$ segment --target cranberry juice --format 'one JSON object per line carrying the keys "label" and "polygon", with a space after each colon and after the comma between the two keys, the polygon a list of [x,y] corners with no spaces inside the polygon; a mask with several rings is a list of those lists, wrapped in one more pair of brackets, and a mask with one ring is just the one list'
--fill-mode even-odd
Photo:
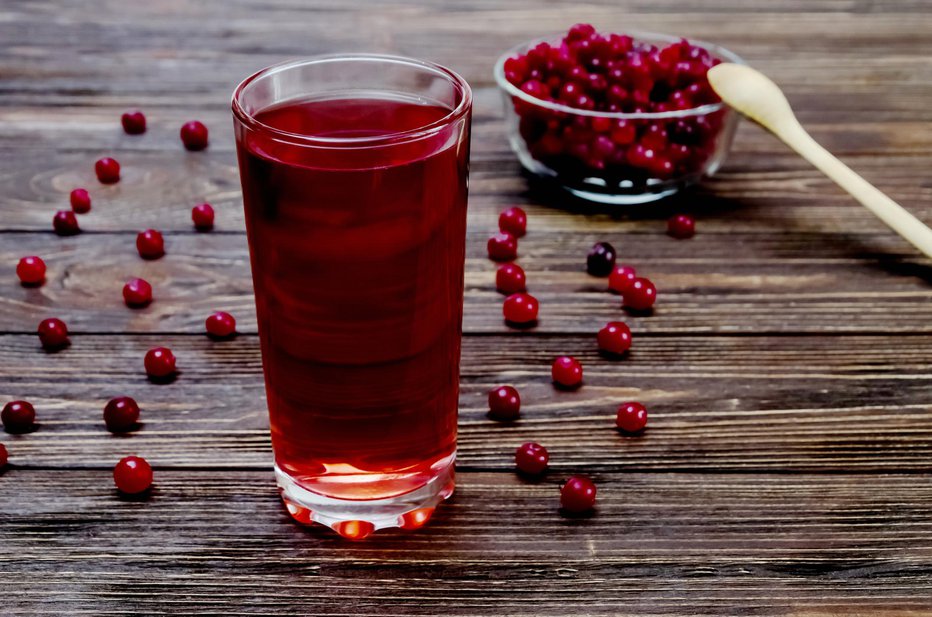
{"label": "cranberry juice", "polygon": [[314,140],[308,147],[285,142],[272,131],[240,131],[237,140],[273,445],[277,467],[305,489],[329,497],[358,500],[380,499],[401,495],[424,485],[453,462],[456,435],[466,213],[468,142],[450,128],[428,129],[450,113],[450,109],[413,100],[386,98],[334,98],[285,102],[257,113],[256,121],[268,127]]}

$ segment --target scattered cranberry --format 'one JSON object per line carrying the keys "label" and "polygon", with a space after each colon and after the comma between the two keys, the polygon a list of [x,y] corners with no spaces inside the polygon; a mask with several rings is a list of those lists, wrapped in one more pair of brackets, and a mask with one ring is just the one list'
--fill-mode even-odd
{"label": "scattered cranberry", "polygon": [[115,467],[113,473],[114,480],[117,487],[121,492],[128,494],[137,494],[146,490],[151,486],[153,477],[151,466],[144,458],[133,456],[127,456],[119,461]]}
{"label": "scattered cranberry", "polygon": [[35,420],[35,410],[32,404],[26,401],[17,400],[9,402],[5,405],[0,413],[0,420],[7,432],[14,433],[21,433],[29,431],[33,427]]}
{"label": "scattered cranberry", "polygon": [[581,384],[583,377],[583,368],[581,362],[570,356],[560,356],[553,361],[551,369],[552,379],[558,385],[568,388],[572,388]]}
{"label": "scattered cranberry", "polygon": [[495,261],[509,261],[515,259],[517,255],[517,240],[511,233],[505,232],[500,232],[489,238],[487,245],[488,256]]}
{"label": "scattered cranberry", "polygon": [[162,379],[170,376],[176,372],[176,359],[171,350],[164,347],[156,347],[148,351],[145,356],[144,361],[145,370],[148,376],[157,379]]}
{"label": "scattered cranberry", "polygon": [[134,278],[127,282],[123,289],[123,294],[124,300],[127,306],[136,308],[148,305],[152,300],[152,287],[148,282],[140,278]]}
{"label": "scattered cranberry", "polygon": [[647,423],[647,410],[643,404],[636,402],[627,402],[619,406],[616,419],[616,426],[623,431],[629,433],[636,433],[644,429]]}
{"label": "scattered cranberry", "polygon": [[141,232],[137,235],[136,245],[140,256],[146,259],[158,259],[164,255],[164,240],[162,235],[158,230],[148,229]]}
{"label": "scattered cranberry", "polygon": [[7,465],[8,461],[8,453],[6,447],[2,444],[0,444],[0,469],[3,469]]}
{"label": "scattered cranberry", "polygon": [[613,354],[619,355],[624,353],[630,348],[632,339],[629,327],[623,322],[610,322],[598,332],[597,340],[599,348],[603,351]]}
{"label": "scattered cranberry", "polygon": [[588,511],[594,506],[596,499],[597,487],[588,477],[581,475],[577,475],[569,478],[561,489],[561,493],[560,497],[561,507],[566,511],[572,513],[580,513]]}
{"label": "scattered cranberry", "polygon": [[503,306],[503,312],[505,320],[509,323],[521,325],[533,323],[537,319],[539,307],[539,303],[535,297],[526,293],[517,293],[511,295],[505,299]]}
{"label": "scattered cranberry", "polygon": [[209,203],[203,203],[192,207],[192,219],[196,229],[199,231],[208,231],[212,229],[214,224],[214,211],[212,207]]}
{"label": "scattered cranberry", "polygon": [[122,127],[127,134],[135,135],[144,133],[146,130],[146,118],[144,114],[138,110],[122,113],[121,119]]}
{"label": "scattered cranberry", "polygon": [[70,210],[62,210],[55,213],[53,220],[53,227],[56,234],[60,236],[69,236],[78,234],[80,230],[76,216],[74,212]]}
{"label": "scattered cranberry", "polygon": [[91,200],[88,190],[81,188],[77,188],[70,192],[70,204],[74,212],[78,214],[84,214],[90,211],[91,207]]}
{"label": "scattered cranberry", "polygon": [[225,338],[230,336],[235,333],[236,322],[234,317],[226,312],[220,311],[214,313],[207,318],[205,323],[207,332],[210,336],[218,338]]}
{"label": "scattered cranberry", "polygon": [[105,157],[98,160],[95,164],[95,172],[99,181],[104,184],[112,184],[120,181],[120,165],[117,160],[109,157]]}
{"label": "scattered cranberry", "polygon": [[606,242],[599,242],[594,245],[587,256],[587,269],[588,273],[594,276],[606,276],[611,273],[615,263],[616,257],[616,253],[614,247],[610,244]]}
{"label": "scattered cranberry", "polygon": [[549,461],[549,454],[546,448],[534,442],[528,442],[523,444],[516,449],[515,458],[516,466],[520,472],[530,475],[538,475],[546,469]]}
{"label": "scattered cranberry", "polygon": [[136,425],[139,419],[140,411],[138,404],[133,398],[124,396],[111,399],[106,405],[103,412],[103,416],[107,430],[111,432],[118,433],[131,431]]}
{"label": "scattered cranberry", "polygon": [[633,282],[636,278],[636,271],[633,267],[625,265],[619,265],[614,268],[609,276],[609,289],[617,293],[623,293]]}
{"label": "scattered cranberry", "polygon": [[22,284],[28,286],[35,286],[40,284],[45,280],[46,270],[46,265],[40,257],[36,256],[28,256],[20,259],[16,268],[16,272]]}
{"label": "scattered cranberry", "polygon": [[183,125],[180,131],[180,136],[185,148],[190,151],[199,151],[205,149],[208,144],[208,130],[206,126],[198,121],[189,121]]}
{"label": "scattered cranberry", "polygon": [[510,233],[517,238],[523,237],[526,233],[527,216],[524,210],[518,207],[510,207],[501,213],[499,219],[499,227],[501,231]]}
{"label": "scattered cranberry", "polygon": [[509,295],[520,292],[526,291],[526,276],[524,270],[516,264],[512,263],[508,263],[498,267],[496,275],[496,286],[499,291]]}
{"label": "scattered cranberry", "polygon": [[693,237],[695,233],[695,221],[691,216],[684,214],[679,214],[669,218],[667,225],[668,234],[673,237],[679,239],[687,239]]}
{"label": "scattered cranberry", "polygon": [[41,343],[44,348],[49,350],[56,349],[63,347],[69,342],[67,325],[58,318],[48,318],[39,323],[37,332]]}
{"label": "scattered cranberry", "polygon": [[520,409],[520,396],[518,391],[512,386],[499,386],[488,393],[489,416],[496,420],[507,421],[512,421],[518,418]]}
{"label": "scattered cranberry", "polygon": [[623,292],[623,303],[625,307],[635,310],[642,311],[650,309],[654,304],[656,300],[656,288],[648,278],[638,277]]}

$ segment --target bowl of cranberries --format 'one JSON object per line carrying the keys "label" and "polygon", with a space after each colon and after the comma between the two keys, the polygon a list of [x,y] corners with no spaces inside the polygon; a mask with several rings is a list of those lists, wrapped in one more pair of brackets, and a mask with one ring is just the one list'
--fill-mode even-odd
{"label": "bowl of cranberries", "polygon": [[553,181],[581,199],[610,204],[641,204],[666,197],[716,172],[728,153],[739,116],[724,105],[708,83],[707,70],[721,62],[744,63],[738,56],[718,46],[666,35],[646,33],[600,34],[589,24],[576,24],[565,35],[539,39],[514,47],[499,58],[493,72],[503,94],[509,140],[524,168],[536,176]]}

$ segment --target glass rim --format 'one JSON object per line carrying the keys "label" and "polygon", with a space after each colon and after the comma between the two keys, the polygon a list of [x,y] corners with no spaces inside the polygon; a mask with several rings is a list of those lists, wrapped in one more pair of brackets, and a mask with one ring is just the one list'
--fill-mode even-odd
{"label": "glass rim", "polygon": [[[288,143],[299,145],[326,147],[370,147],[412,141],[434,135],[463,117],[471,107],[472,91],[467,81],[457,73],[436,63],[396,55],[365,53],[337,53],[318,55],[289,60],[266,67],[244,79],[234,90],[231,104],[234,117],[249,129],[261,131]],[[262,122],[246,110],[241,101],[247,88],[254,82],[264,77],[300,67],[331,62],[362,62],[399,64],[430,71],[446,79],[462,93],[461,99],[449,113],[430,123],[410,129],[374,136],[334,137],[323,137],[285,131]]]}
{"label": "glass rim", "polygon": [[[589,117],[601,117],[610,119],[643,120],[675,119],[706,115],[719,111],[726,107],[723,102],[707,104],[687,109],[664,112],[611,112],[580,109],[534,97],[521,90],[504,77],[504,64],[508,59],[526,51],[543,42],[552,43],[556,39],[561,39],[565,34],[558,33],[533,39],[514,46],[499,57],[494,66],[493,75],[498,86],[510,95],[517,97],[528,103],[554,111]],[[712,54],[733,63],[745,65],[746,61],[735,53],[721,46],[696,39],[687,39],[688,42],[704,48]],[[632,30],[624,33],[636,40],[648,42],[652,40],[674,43],[686,38],[667,34],[647,31]]]}

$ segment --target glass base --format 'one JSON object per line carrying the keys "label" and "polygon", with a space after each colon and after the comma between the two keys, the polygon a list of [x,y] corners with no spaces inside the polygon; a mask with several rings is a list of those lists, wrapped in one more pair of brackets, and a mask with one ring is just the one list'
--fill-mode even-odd
{"label": "glass base", "polygon": [[293,478],[275,465],[276,480],[286,509],[297,522],[304,524],[316,523],[329,527],[344,537],[353,540],[361,540],[380,529],[396,527],[407,530],[417,529],[427,523],[439,503],[452,495],[454,490],[454,464],[452,456],[449,462],[425,485],[413,491],[390,498],[371,500],[348,500],[331,498],[308,490],[299,485]]}

